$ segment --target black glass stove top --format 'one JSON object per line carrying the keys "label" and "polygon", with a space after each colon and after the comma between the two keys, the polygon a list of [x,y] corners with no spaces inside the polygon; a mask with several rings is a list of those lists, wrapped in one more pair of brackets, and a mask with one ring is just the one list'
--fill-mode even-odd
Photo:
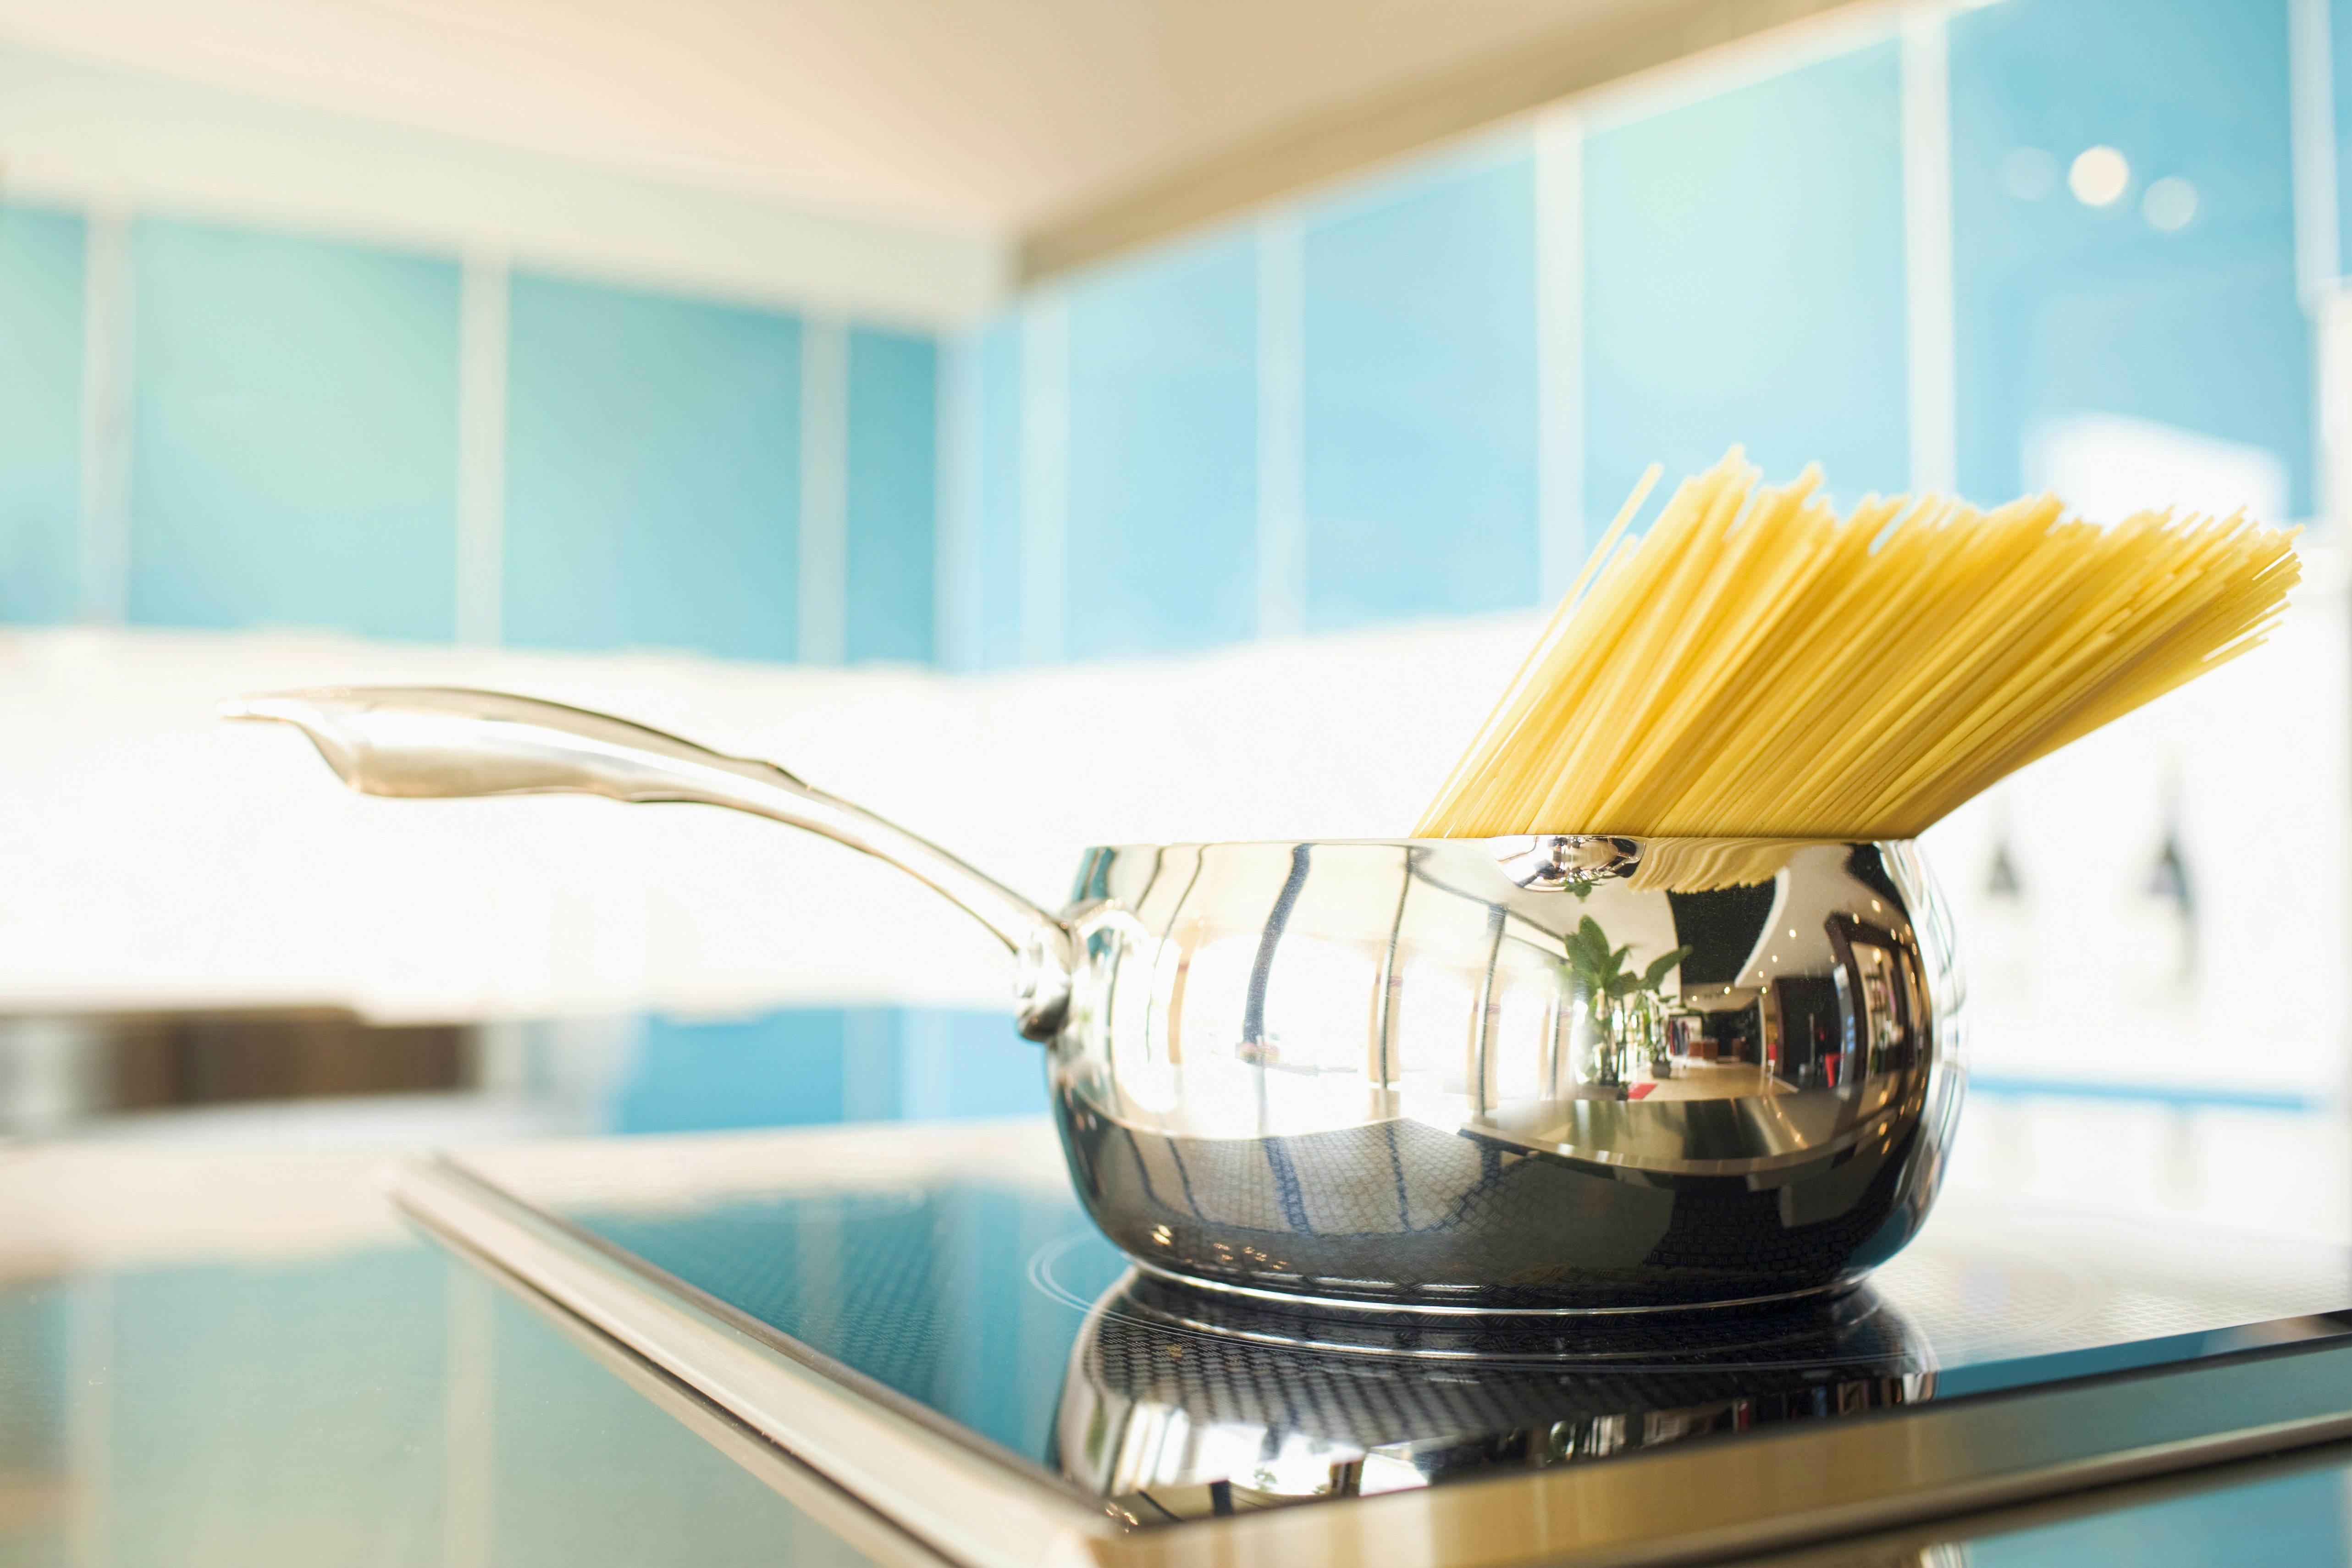
{"label": "black glass stove top", "polygon": [[1090,1227],[1026,1128],[1017,1158],[995,1160],[968,1138],[955,1158],[861,1157],[856,1138],[811,1143],[781,1166],[761,1165],[747,1141],[709,1172],[685,1143],[604,1151],[593,1168],[535,1155],[469,1162],[487,1180],[632,1260],[656,1288],[714,1300],[783,1336],[811,1363],[949,1433],[1144,1523],[1438,1484],[1503,1469],[1528,1470],[2126,1371],[2202,1362],[2352,1332],[2352,1268],[2339,1247],[2187,1231],[2147,1221],[1948,1200],[1919,1240],[1853,1296],[1804,1309],[1592,1320],[1431,1318],[1371,1310],[1320,1311],[1213,1293],[1138,1273]]}

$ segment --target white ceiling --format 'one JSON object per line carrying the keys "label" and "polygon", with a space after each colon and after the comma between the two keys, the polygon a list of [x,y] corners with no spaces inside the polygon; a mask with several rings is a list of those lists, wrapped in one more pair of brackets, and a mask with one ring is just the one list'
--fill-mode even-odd
{"label": "white ceiling", "polygon": [[1016,229],[1358,97],[1395,91],[1421,75],[1461,68],[1567,26],[1642,10],[1644,0],[0,0],[0,41],[215,82],[613,164],[899,214]]}

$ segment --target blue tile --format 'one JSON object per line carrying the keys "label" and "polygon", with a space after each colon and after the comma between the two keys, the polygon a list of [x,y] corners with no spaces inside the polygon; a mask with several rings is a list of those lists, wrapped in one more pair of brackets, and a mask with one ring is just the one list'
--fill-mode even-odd
{"label": "blue tile", "polygon": [[75,619],[79,608],[85,226],[78,216],[0,205],[0,624],[57,624]]}
{"label": "blue tile", "polygon": [[1049,1110],[1042,1047],[1020,1037],[1010,1013],[909,1008],[898,1011],[895,1032],[898,1051],[898,1113],[915,1119],[1040,1115]]}
{"label": "blue tile", "polygon": [[646,646],[694,648],[720,656],[782,660],[796,656],[801,326],[793,317],[529,275],[512,281],[504,620],[507,640],[520,645],[589,649]]}
{"label": "blue tile", "polygon": [[632,1072],[617,1094],[611,1118],[612,1131],[623,1133],[691,1131],[839,1122],[845,1110],[845,1015],[840,1009],[795,1009],[738,1021],[681,1020],[656,1014],[646,1021]]}
{"label": "blue tile", "polygon": [[2327,76],[2332,101],[2336,185],[2337,250],[2336,274],[2342,278],[2347,259],[2352,258],[2352,0],[2329,0],[2326,8],[2331,58]]}
{"label": "blue tile", "polygon": [[1596,535],[1652,460],[1664,464],[1667,483],[1712,465],[1736,442],[1776,479],[1820,460],[1837,498],[1904,489],[1908,481],[1905,279],[1898,53],[1888,45],[1865,48],[1591,136],[1585,146],[1586,520]]}
{"label": "blue tile", "polygon": [[1519,151],[1478,158],[1381,193],[1324,202],[1307,213],[1304,228],[1304,495],[1307,543],[1307,625],[1318,629],[1533,605],[1538,597],[1535,226],[1533,159]]}
{"label": "blue tile", "polygon": [[333,626],[385,638],[442,639],[451,635],[454,600],[459,272],[452,263],[320,242],[167,222],[143,222],[135,232],[136,308],[129,613],[136,623],[212,627],[279,624]]}
{"label": "blue tile", "polygon": [[[2199,0],[2015,0],[1954,17],[1951,49],[1961,485],[1981,499],[2005,499],[2025,484],[2021,448],[2044,421],[2085,412],[2122,415],[2263,447],[2287,465],[2297,512],[2312,507],[2312,374],[2307,324],[2296,301],[2285,5],[2218,5]],[[2077,153],[2097,143],[2119,149],[2133,172],[2125,198],[2096,209],[2069,195],[2063,174]],[[2142,195],[2155,179],[2185,178],[2196,191],[2195,217],[2177,232],[2160,232],[2143,216]]]}
{"label": "blue tile", "polygon": [[933,656],[936,616],[937,469],[939,353],[933,339],[856,327],[849,332],[846,529],[846,656],[852,661],[873,659],[929,662]]}
{"label": "blue tile", "polygon": [[1150,258],[1099,272],[1072,289],[1069,300],[1070,477],[1066,651],[1079,658],[1184,651],[1246,637],[1254,628],[1256,588],[1256,246],[1245,228],[1154,251]]}
{"label": "blue tile", "polygon": [[978,334],[978,424],[975,524],[979,585],[977,658],[982,668],[1006,668],[1019,663],[1021,647],[1022,398],[1023,392],[1020,321],[1016,312],[1004,312],[988,322]]}
{"label": "blue tile", "polygon": [[616,1132],[642,1132],[831,1123],[851,1119],[902,1117],[926,1120],[1043,1114],[1048,1109],[1042,1049],[1019,1037],[1008,1013],[927,1008],[790,1007],[740,1019],[685,1019],[656,1015],[645,1020],[631,1068],[614,1102],[610,1122]]}

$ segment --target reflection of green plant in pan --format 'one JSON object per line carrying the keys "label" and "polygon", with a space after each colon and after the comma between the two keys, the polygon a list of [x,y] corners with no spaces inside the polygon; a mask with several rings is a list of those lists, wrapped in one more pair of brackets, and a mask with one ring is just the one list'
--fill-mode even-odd
{"label": "reflection of green plant in pan", "polygon": [[1566,939],[1566,955],[1571,973],[1591,999],[1616,999],[1639,994],[1657,994],[1667,974],[1696,950],[1687,946],[1675,948],[1638,972],[1623,967],[1631,951],[1630,944],[1612,949],[1603,930],[1589,914]]}
{"label": "reflection of green plant in pan", "polygon": [[1686,946],[1675,948],[1640,971],[1625,968],[1631,944],[1612,948],[1602,928],[1591,916],[1584,916],[1564,943],[1570,973],[1586,994],[1601,1043],[1598,1076],[1600,1082],[1618,1082],[1623,1070],[1623,1050],[1633,1042],[1625,1037],[1639,1013],[1647,1055],[1654,1060],[1663,1057],[1664,1041],[1652,1033],[1654,1009],[1638,1005],[1642,998],[1656,1001],[1666,974],[1695,950]]}

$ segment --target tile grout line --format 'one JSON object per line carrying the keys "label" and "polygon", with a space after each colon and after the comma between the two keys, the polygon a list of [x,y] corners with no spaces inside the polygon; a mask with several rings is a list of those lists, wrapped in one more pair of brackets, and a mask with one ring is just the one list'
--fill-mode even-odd
{"label": "tile grout line", "polygon": [[955,1099],[953,1091],[954,1043],[950,1012],[940,1007],[899,1005],[891,1015],[900,1031],[899,1051],[901,1101],[897,1110],[900,1119],[909,1121],[944,1120],[955,1115]]}
{"label": "tile grout line", "polygon": [[980,413],[983,394],[979,329],[944,331],[938,338],[939,372],[935,387],[938,484],[935,493],[933,612],[933,666],[954,672],[979,668],[983,613],[980,529],[982,468]]}
{"label": "tile grout line", "polygon": [[1957,384],[1952,196],[1952,146],[1948,16],[1941,4],[1919,4],[1906,10],[1899,45],[1909,485],[1913,491],[1957,492]]}
{"label": "tile grout line", "polygon": [[1583,121],[1579,110],[1563,104],[1543,111],[1535,121],[1536,222],[1538,584],[1539,601],[1548,606],[1566,592],[1584,555],[1585,430],[1584,424]]}
{"label": "tile grout line", "polygon": [[2332,20],[2328,0],[2287,0],[2290,82],[2290,157],[2297,296],[2307,320],[2312,352],[2314,488],[2311,512],[2331,531],[2340,526],[2352,496],[2352,440],[2346,426],[2352,410],[2352,306],[2343,290],[2336,101],[2334,93]]}
{"label": "tile grout line", "polygon": [[132,213],[127,204],[97,202],[89,208],[85,227],[79,617],[86,623],[112,626],[128,620],[131,563],[131,433],[136,318]]}
{"label": "tile grout line", "polygon": [[1300,635],[1306,628],[1307,547],[1304,505],[1304,297],[1302,223],[1297,204],[1284,201],[1264,208],[1257,218],[1255,291],[1256,331],[1256,572],[1255,635],[1262,638]]}
{"label": "tile grout line", "polygon": [[1069,450],[1068,358],[1068,304],[1058,289],[1031,299],[1024,307],[1021,326],[1021,433],[1019,646],[1023,664],[1058,662],[1066,654]]}
{"label": "tile grout line", "polygon": [[460,303],[455,635],[460,645],[497,647],[503,637],[503,578],[509,318],[509,270],[504,257],[491,251],[467,252],[462,262]]}
{"label": "tile grout line", "polygon": [[798,534],[797,654],[802,663],[841,665],[846,658],[846,467],[847,335],[845,322],[838,314],[812,311],[803,317],[800,409],[800,510]]}
{"label": "tile grout line", "polygon": [[2320,313],[2340,279],[2341,266],[2331,26],[2328,0],[2287,0],[2290,75],[2290,157],[2298,296],[2307,312]]}

